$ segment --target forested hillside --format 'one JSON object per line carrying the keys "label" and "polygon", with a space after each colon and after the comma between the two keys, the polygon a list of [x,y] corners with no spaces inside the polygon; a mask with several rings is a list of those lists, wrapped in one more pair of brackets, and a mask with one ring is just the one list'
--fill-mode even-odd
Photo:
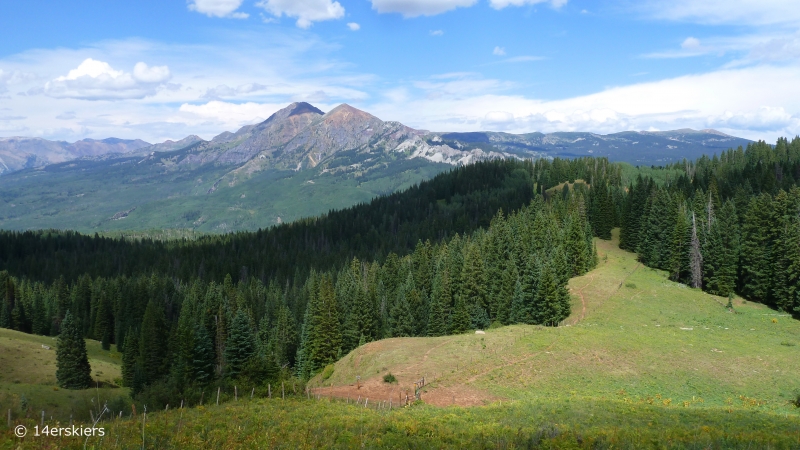
{"label": "forested hillside", "polygon": [[321,270],[342,265],[355,256],[363,260],[381,260],[391,252],[403,255],[414,249],[418,241],[438,241],[452,237],[456,233],[468,233],[488,225],[498,210],[514,211],[529,203],[533,196],[566,181],[604,177],[613,185],[619,185],[620,168],[604,159],[581,158],[572,160],[540,160],[534,163],[509,160],[485,162],[458,168],[401,192],[377,198],[368,203],[260,231],[206,236],[194,241],[157,242],[148,240],[132,241],[89,236],[67,231],[0,232],[0,270],[39,281],[51,282],[63,277],[69,284],[82,275],[107,277],[157,274],[171,276],[185,281],[196,278],[221,282],[228,273],[237,280],[253,276],[267,284],[270,280],[305,277],[311,267]]}
{"label": "forested hillside", "polygon": [[220,379],[267,380],[293,373],[306,378],[361,343],[392,336],[434,336],[497,324],[528,323],[555,325],[569,315],[568,278],[591,269],[595,260],[589,214],[596,194],[579,182],[550,196],[549,187],[580,178],[620,180],[619,168],[603,160],[579,159],[531,162],[494,161],[461,168],[403,192],[321,217],[258,232],[208,237],[195,241],[165,242],[116,240],[61,232],[3,234],[3,282],[5,292],[0,325],[37,334],[57,334],[68,310],[79,320],[85,336],[102,340],[105,347],[115,342],[123,351],[123,381],[137,393],[147,386],[168,383],[171,393]]}
{"label": "forested hillside", "polygon": [[637,252],[644,264],[669,271],[673,279],[718,295],[726,296],[737,293],[748,299],[794,314],[800,313],[800,161],[800,137],[790,142],[781,138],[773,148],[762,142],[751,145],[744,149],[730,150],[712,158],[704,157],[692,163],[684,163],[684,174],[658,187],[650,180],[641,178],[631,187],[624,203],[620,247]]}
{"label": "forested hillside", "polygon": [[43,335],[56,335],[68,310],[78,320],[85,336],[116,344],[123,350],[123,381],[152,404],[199,394],[209,383],[257,384],[292,376],[306,379],[364,342],[399,336],[436,336],[513,323],[557,325],[570,314],[566,281],[593,268],[597,257],[591,236],[610,239],[612,227],[621,226],[621,247],[636,251],[644,264],[671,271],[672,278],[721,295],[736,293],[787,312],[799,312],[800,259],[800,138],[779,141],[774,148],[762,142],[696,161],[641,172],[649,174],[624,187],[622,167],[602,159],[586,158],[535,162],[493,161],[456,169],[405,191],[323,216],[256,232],[204,237],[192,242],[111,239],[55,231],[0,234],[0,285],[4,286],[0,326]]}

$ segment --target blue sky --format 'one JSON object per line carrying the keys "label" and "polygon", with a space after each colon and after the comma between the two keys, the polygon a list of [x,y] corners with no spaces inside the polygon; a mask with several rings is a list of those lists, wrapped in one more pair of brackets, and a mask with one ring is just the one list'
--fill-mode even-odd
{"label": "blue sky", "polygon": [[682,128],[712,128],[747,138],[769,140],[800,133],[800,10],[795,1],[781,0],[639,0],[595,1],[563,0],[291,0],[31,1],[0,4],[0,136],[32,136],[71,141],[89,137],[141,138],[153,143],[195,134],[205,138],[262,120],[293,101],[307,101],[326,111],[345,102],[388,120],[396,120],[413,127],[441,131],[489,130],[515,132],[660,130]]}

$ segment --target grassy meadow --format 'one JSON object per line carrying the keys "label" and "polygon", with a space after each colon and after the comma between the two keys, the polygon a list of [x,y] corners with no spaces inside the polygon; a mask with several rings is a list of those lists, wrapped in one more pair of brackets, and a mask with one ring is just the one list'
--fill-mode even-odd
{"label": "grassy meadow", "polygon": [[[97,383],[95,389],[79,390],[58,389],[56,379],[56,339],[52,337],[38,336],[0,328],[0,410],[3,414],[3,426],[6,425],[8,410],[12,409],[12,418],[40,417],[42,409],[48,419],[66,421],[72,416],[76,420],[89,419],[93,403],[99,401],[116,400],[120,397],[127,398],[128,390],[117,387],[121,376],[121,356],[112,345],[111,351],[103,351],[99,341],[87,340],[87,350],[92,371],[92,378]],[[42,345],[50,347],[46,350]]]}
{"label": "grassy meadow", "polygon": [[[238,401],[148,414],[144,424],[144,448],[156,448],[674,448],[711,449],[800,448],[800,411],[791,403],[800,388],[798,349],[800,342],[800,322],[760,305],[734,298],[732,310],[725,307],[728,301],[669,281],[665,273],[640,266],[633,254],[617,249],[616,233],[613,241],[597,241],[600,262],[594,271],[570,281],[574,313],[557,328],[516,325],[487,330],[483,333],[433,338],[400,338],[377,341],[358,348],[308,383],[312,394],[271,399],[240,397]],[[106,423],[106,437],[87,440],[88,448],[142,448],[143,416],[126,416]],[[3,448],[82,448],[83,439],[17,439],[2,427]],[[427,380],[419,402],[398,409],[398,402],[422,376]],[[391,372],[397,383],[385,383],[382,378]],[[35,416],[20,423],[35,424]],[[2,386],[10,386],[6,374]]]}

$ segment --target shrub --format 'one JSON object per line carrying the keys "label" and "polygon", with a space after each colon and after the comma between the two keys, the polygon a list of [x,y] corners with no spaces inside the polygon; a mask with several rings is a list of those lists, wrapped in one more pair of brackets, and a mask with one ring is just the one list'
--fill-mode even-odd
{"label": "shrub", "polygon": [[322,375],[322,379],[325,380],[329,379],[332,375],[334,371],[334,365],[332,364],[328,364],[323,370]]}
{"label": "shrub", "polygon": [[383,381],[386,383],[397,383],[397,379],[396,378],[393,374],[389,373],[383,377]]}

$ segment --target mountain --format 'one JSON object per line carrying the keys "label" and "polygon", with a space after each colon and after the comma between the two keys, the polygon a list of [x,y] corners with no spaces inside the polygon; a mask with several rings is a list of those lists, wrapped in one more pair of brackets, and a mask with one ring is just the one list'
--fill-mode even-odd
{"label": "mountain", "polygon": [[5,174],[0,177],[0,228],[13,229],[68,228],[89,232],[104,230],[184,228],[213,232],[260,228],[345,207],[418,183],[450,168],[489,159],[606,156],[611,160],[649,165],[691,159],[751,142],[711,130],[680,130],[664,132],[628,132],[606,135],[587,133],[514,134],[493,132],[450,133],[415,130],[398,122],[386,121],[344,103],[326,113],[307,103],[299,102],[280,110],[261,123],[244,126],[237,131],[221,133],[208,142],[196,136],[150,145],[143,141],[85,140],[71,144],[34,138],[10,138],[0,141],[0,157]]}
{"label": "mountain", "polygon": [[127,154],[151,145],[143,140],[126,140],[114,138],[109,138],[101,140],[85,139],[70,144],[63,141],[50,141],[40,138],[18,137],[10,137],[8,138],[0,138],[0,175],[28,168],[37,168],[52,164],[59,163],[85,157],[96,157],[108,154]]}

